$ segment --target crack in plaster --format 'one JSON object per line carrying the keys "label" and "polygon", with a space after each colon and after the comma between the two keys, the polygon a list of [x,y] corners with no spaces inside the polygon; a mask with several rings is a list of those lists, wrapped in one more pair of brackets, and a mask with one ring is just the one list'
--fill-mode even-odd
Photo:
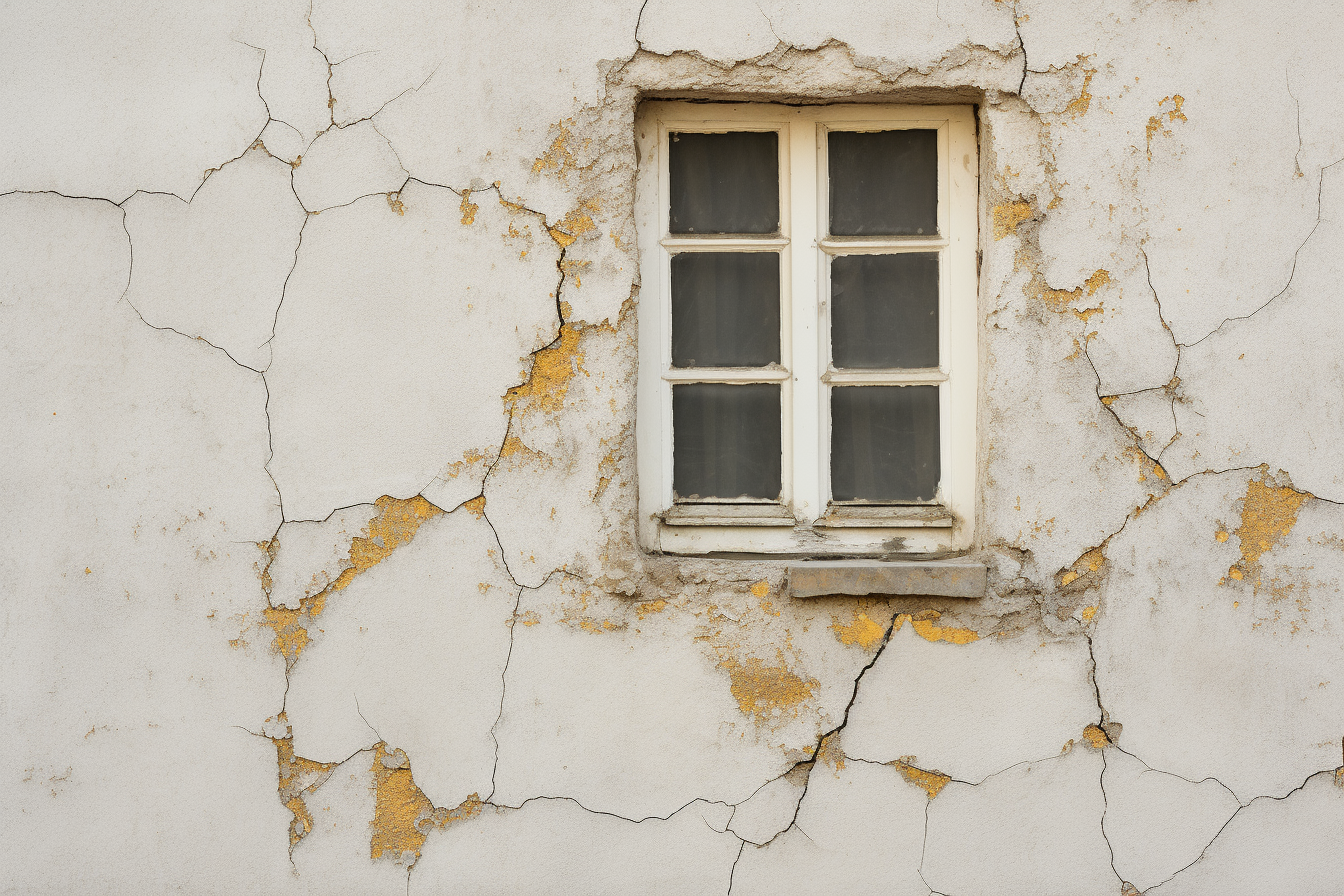
{"label": "crack in plaster", "polygon": [[[854,681],[854,685],[852,694],[843,714],[840,724],[820,736],[810,758],[801,762],[795,764],[792,770],[806,766],[810,772],[811,769],[827,748],[827,741],[840,733],[848,723],[849,713],[857,697],[859,688],[863,677],[870,668],[877,662],[885,648],[889,642],[895,628],[896,622],[894,617],[892,623],[888,626],[878,647],[870,661],[860,671]],[[1297,256],[1319,226],[1321,221],[1321,197],[1325,172],[1344,159],[1342,159],[1321,168],[1321,175],[1322,184],[1318,189],[1318,212],[1316,224],[1303,242],[1298,248],[1294,255],[1293,267],[1288,280],[1283,289],[1253,311],[1246,315],[1226,319],[1206,335],[1196,342],[1185,345],[1184,347],[1195,345],[1212,335],[1228,323],[1235,320],[1243,320],[1252,316],[1274,301],[1285,293],[1291,285],[1296,270]],[[383,110],[387,105],[403,96],[408,92],[422,88],[434,75],[437,71],[437,67],[418,87],[410,87],[401,93],[386,102],[376,111],[370,115],[357,120],[338,125],[335,120],[334,109],[336,101],[331,89],[332,68],[347,60],[344,60],[334,63],[330,61],[326,54],[318,45],[316,30],[313,29],[313,46],[322,56],[327,65],[328,70],[327,83],[328,96],[331,121],[330,127],[336,127],[338,128],[350,126],[367,120],[371,120]],[[486,805],[496,806],[502,809],[519,809],[527,803],[533,800],[560,800],[570,802],[587,812],[594,814],[605,815],[612,817],[617,818],[633,823],[638,823],[656,818],[664,820],[677,813],[670,813],[667,817],[653,816],[642,819],[631,819],[614,813],[597,811],[588,808],[584,806],[576,800],[568,797],[534,796],[515,807],[498,805],[490,802],[488,798],[480,803]],[[173,332],[188,338],[192,338],[205,343],[208,346],[223,352],[232,361],[238,366],[260,376],[264,385],[266,384],[265,377],[265,369],[259,370],[242,363],[237,360],[225,349],[210,342],[202,337],[197,336],[193,336],[170,327],[166,327],[156,326],[148,323],[140,312],[128,300],[127,303],[141,320],[145,324],[153,329]],[[561,248],[559,264],[560,285],[556,288],[557,314],[561,331],[567,326],[565,319],[564,308],[561,299],[561,288],[565,281],[566,272],[562,265],[564,257],[566,246],[562,244]],[[1307,778],[1303,783],[1293,790],[1281,797],[1269,796],[1258,796],[1246,803],[1242,804],[1238,808],[1209,843],[1212,844],[1242,808],[1245,808],[1259,799],[1274,799],[1279,800],[1288,798],[1304,787],[1309,780],[1317,774],[1321,774],[1324,772],[1317,772]],[[1018,91],[1020,95],[1024,85],[1029,70],[1027,52],[1022,38],[1015,3],[1014,8],[1014,25],[1018,38],[1018,46],[1022,54],[1023,69]],[[1103,724],[1107,723],[1107,714],[1101,699],[1101,695],[1097,684],[1095,672],[1096,668],[1095,657],[1092,656],[1092,641],[1090,636],[1086,636],[1088,641],[1089,655],[1091,658],[1091,666],[1089,674],[1097,700],[1099,710],[1100,710]],[[275,121],[293,129],[293,126],[284,121],[270,117],[270,109],[264,96],[261,96],[260,86],[261,78],[261,69],[264,68],[266,53],[265,49],[257,47],[251,47],[258,50],[262,53],[261,66],[258,73],[258,93],[267,109],[268,117],[268,122]],[[1171,488],[1177,488],[1196,476],[1207,475],[1219,475],[1237,470],[1251,469],[1249,468],[1230,468],[1229,470],[1215,471],[1207,470],[1192,474],[1184,479],[1171,484]],[[1131,518],[1136,515],[1143,508],[1139,508],[1127,515],[1121,525],[1119,529],[1107,536],[1095,550],[1103,550],[1111,538],[1120,533]],[[287,275],[284,287],[282,287],[280,302],[276,305],[276,311],[273,320],[271,339],[273,339],[275,334],[275,328],[284,299],[285,290],[288,286],[289,276]],[[743,841],[734,860],[729,878],[729,891],[731,892],[732,885],[736,867],[747,844]],[[795,809],[793,818],[791,821],[788,829],[796,826],[798,810],[807,792],[807,785],[805,781]],[[489,477],[503,455],[504,447],[504,443],[502,443],[483,480],[483,484]],[[645,0],[640,9],[639,18],[637,18],[635,33],[636,42],[641,51],[644,49],[638,35],[640,24],[644,10],[647,5],[648,0]],[[305,218],[304,224],[300,226],[298,237],[295,248],[295,267],[297,263],[302,244],[303,233],[307,223]],[[562,335],[557,335],[556,339],[542,348],[532,352],[535,365],[535,358],[538,353],[555,347],[559,344],[563,337]],[[1173,342],[1176,346],[1178,353],[1177,360],[1173,370],[1173,384],[1180,382],[1175,375],[1181,362],[1180,351],[1183,346],[1175,341],[1173,335]],[[1158,310],[1160,319],[1165,330],[1170,334],[1171,331],[1162,315],[1160,298],[1158,297],[1157,292],[1154,287],[1153,292],[1154,298],[1158,305]],[[215,171],[221,170],[226,165],[243,157],[240,155],[223,163],[218,167],[208,170],[202,180],[202,184]],[[505,444],[511,432],[513,418],[514,408],[511,404],[510,410],[509,421],[506,425],[505,436]],[[1122,427],[1127,430],[1133,435],[1133,431],[1123,423],[1111,408],[1103,400],[1103,404]],[[490,521],[483,506],[480,514],[490,526],[495,535],[496,543],[499,544],[498,534],[495,530],[494,525]],[[1159,452],[1159,457],[1156,459],[1152,458],[1140,445],[1139,448],[1150,461],[1160,469],[1160,459],[1162,452]],[[1176,873],[1178,874],[1202,860],[1208,847],[1206,846],[1204,851],[1201,852],[1199,857]],[[517,609],[520,604],[522,593],[525,588],[519,584],[519,590],[515,602],[514,616],[516,617]],[[282,519],[281,528],[286,521],[283,516],[283,498],[277,484],[276,488],[277,496],[280,502]],[[374,128],[385,141],[395,154],[395,148],[382,132],[377,130],[376,123],[370,121]],[[268,439],[270,429],[269,406],[269,401],[270,395],[269,388],[266,389],[267,399],[267,409]],[[377,744],[371,748],[365,748],[352,754],[351,759],[363,752],[373,750],[376,755],[378,746]],[[253,148],[259,148],[265,152],[265,148],[258,137],[254,143],[249,146],[249,150]],[[506,663],[501,677],[503,686],[506,686],[508,663],[506,658]],[[1300,115],[1300,104],[1298,110],[1299,155],[1301,150]],[[509,656],[511,657],[513,642],[513,627],[511,624],[510,631],[510,641]],[[500,712],[499,716],[502,716],[504,703],[504,694],[503,687],[501,691]],[[1157,387],[1165,390],[1171,395],[1174,385],[1168,384],[1167,386]],[[308,788],[305,788],[303,792],[312,792],[322,785],[320,783]],[[517,586],[517,581],[513,577],[512,572],[508,570],[506,561],[504,564],[506,572]],[[551,576],[560,573],[568,575],[561,570],[553,570],[547,577],[547,582]],[[125,219],[126,215],[121,203],[113,203],[123,210],[123,229],[125,226]],[[1098,373],[1090,357],[1088,355],[1088,362],[1092,367],[1094,375]],[[498,723],[499,717],[498,715],[494,724],[491,729],[492,738],[494,737],[495,731],[495,727]],[[311,14],[312,8],[310,3],[308,22],[310,29],[312,29]],[[80,198],[93,199],[96,201],[112,201],[99,199],[95,197],[67,197],[70,198]],[[468,190],[466,191],[453,191],[465,196],[469,196],[472,191]],[[1098,374],[1098,399],[1104,398],[1100,394],[1100,378]],[[1145,251],[1143,255],[1146,269],[1148,268],[1148,259]],[[288,688],[289,671],[287,667],[286,672],[286,691]],[[1152,288],[1151,272],[1149,268],[1148,273],[1148,277],[1150,288]],[[130,236],[128,230],[128,245],[131,249],[132,253],[132,268],[133,266],[133,246],[129,246]],[[1102,819],[1103,829],[1103,836],[1105,836],[1104,828],[1105,810],[1103,809]],[[496,766],[498,762],[498,742],[496,739]],[[304,760],[300,757],[294,757],[296,761],[310,762],[312,760]],[[1172,439],[1173,443],[1180,435],[1179,430]],[[280,534],[280,528],[278,527],[272,540]],[[271,459],[268,457],[267,466],[267,472],[270,476],[269,464]],[[325,766],[329,765],[333,767],[340,763],[322,764],[317,764]],[[1114,853],[1112,849],[1112,867],[1114,871]],[[927,844],[927,826],[926,824],[925,835],[925,844]],[[491,795],[493,796],[493,787],[494,777],[492,771],[492,791]],[[1173,419],[1175,419],[1174,404],[1174,395],[1173,398]],[[1103,800],[1105,797],[1104,784],[1102,788]],[[697,801],[693,800],[685,805],[688,806]],[[128,272],[128,279],[127,290],[129,290],[129,279],[130,275]],[[856,59],[855,64],[861,67],[861,64]],[[408,175],[406,183],[413,179]],[[484,491],[478,498],[484,499]],[[1121,749],[1112,743],[1108,743],[1117,749]],[[503,551],[501,546],[501,560],[503,560]],[[498,183],[494,188],[498,194]],[[1103,752],[1103,774],[1105,766]],[[292,275],[294,268],[291,266],[290,275]],[[294,844],[298,841],[296,840],[291,843],[291,849]],[[541,215],[543,222],[546,220],[544,215]],[[267,344],[272,340],[268,339],[263,345]],[[921,859],[921,879],[922,877],[922,857]],[[273,445],[270,453],[273,458]],[[1157,500],[1158,495],[1149,501]],[[1183,780],[1190,780],[1178,775],[1175,777],[1182,777]],[[1107,839],[1108,848],[1110,848],[1110,843]],[[1084,353],[1086,356],[1086,347],[1084,346]],[[926,821],[928,808],[926,805]],[[408,886],[409,884],[409,868],[408,870]],[[1225,787],[1219,780],[1218,784]],[[534,210],[528,209],[524,210],[531,212]],[[548,224],[547,230],[552,230]],[[970,786],[979,786],[976,784],[970,784]],[[867,761],[865,760],[850,760],[853,761]],[[12,191],[15,192],[28,192],[26,191]],[[503,200],[502,193],[499,199]],[[773,30],[773,23],[771,22],[772,32]],[[398,161],[400,165],[400,158],[398,155]],[[1169,442],[1167,447],[1170,447],[1171,442]],[[274,484],[274,477],[272,476],[272,481]],[[993,774],[999,774],[1003,772],[997,772]],[[1173,774],[1169,772],[1163,772],[1167,774]],[[296,815],[296,823],[298,823],[298,819]],[[937,892],[931,889],[931,893]],[[541,213],[533,212],[536,215]],[[122,296],[125,298],[125,291]],[[269,567],[269,560],[266,566]],[[380,744],[384,743],[380,739]],[[1009,768],[1016,767],[1011,765]],[[958,782],[961,783],[970,783],[968,782]],[[1018,763],[1014,765],[1019,765],[1022,763]],[[687,808],[684,805],[682,809]],[[1294,100],[1296,103],[1296,96]]]}
{"label": "crack in plaster", "polygon": [[1293,259],[1288,278],[1283,288],[1247,314],[1226,318],[1201,338],[1191,343],[1183,344],[1188,348],[1199,344],[1221,330],[1225,326],[1231,322],[1245,320],[1254,316],[1286,293],[1291,286],[1296,273],[1300,253],[1316,232],[1322,221],[1323,211],[1322,202],[1324,181],[1326,172],[1344,162],[1344,157],[1321,167],[1319,176],[1317,198],[1317,217],[1313,226],[1294,252]]}

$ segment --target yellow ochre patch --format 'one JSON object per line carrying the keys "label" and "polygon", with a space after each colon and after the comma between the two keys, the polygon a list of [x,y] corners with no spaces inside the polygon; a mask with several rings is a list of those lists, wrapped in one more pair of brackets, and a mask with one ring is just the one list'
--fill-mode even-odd
{"label": "yellow ochre patch", "polygon": [[263,623],[275,633],[273,648],[292,663],[310,641],[304,623],[323,613],[328,596],[347,587],[355,577],[385,560],[397,548],[411,540],[424,522],[444,512],[418,494],[408,499],[398,499],[383,495],[375,502],[376,514],[365,527],[365,534],[352,539],[345,568],[331,584],[318,594],[302,599],[298,609],[268,607],[263,613]]}
{"label": "yellow ochre patch", "polygon": [[783,665],[767,665],[760,658],[748,657],[743,662],[727,656],[719,664],[729,675],[731,692],[743,713],[754,716],[759,723],[787,713],[796,716],[800,707],[816,695],[820,683],[814,678],[804,679]]}
{"label": "yellow ochre patch", "polygon": [[854,609],[851,622],[844,623],[837,617],[833,617],[831,628],[839,642],[846,645],[856,645],[865,650],[873,649],[883,638],[885,629],[864,612]]}
{"label": "yellow ochre patch", "polygon": [[1018,226],[1033,216],[1034,211],[1031,203],[1026,201],[1015,201],[994,206],[991,211],[992,222],[994,237],[996,241],[1015,233]]}
{"label": "yellow ochre patch", "polygon": [[[1235,580],[1249,579],[1258,590],[1261,584],[1261,557],[1281,541],[1294,528],[1301,505],[1313,495],[1287,487],[1279,487],[1267,484],[1263,469],[1261,479],[1248,481],[1241,513],[1241,525],[1232,531],[1239,538],[1241,559],[1230,567],[1228,576]],[[1220,541],[1226,541],[1225,530],[1220,529],[1214,536]]]}
{"label": "yellow ochre patch", "polygon": [[925,790],[930,800],[936,798],[941,791],[951,780],[950,776],[937,771],[930,771],[918,768],[905,759],[889,762],[908,782]]}
{"label": "yellow ochre patch", "polygon": [[928,610],[914,615],[906,614],[899,615],[894,622],[893,631],[899,631],[905,622],[909,621],[915,633],[929,642],[943,641],[954,644],[963,645],[979,640],[980,635],[972,629],[937,625],[937,621],[941,616],[940,611]]}
{"label": "yellow ochre patch", "polygon": [[412,864],[417,859],[430,830],[447,826],[479,816],[485,804],[475,792],[455,808],[436,808],[414,782],[409,760],[402,751],[389,751],[386,744],[380,741],[374,748],[373,770],[375,803],[374,816],[370,824],[370,853],[372,860],[386,856],[405,864]]}

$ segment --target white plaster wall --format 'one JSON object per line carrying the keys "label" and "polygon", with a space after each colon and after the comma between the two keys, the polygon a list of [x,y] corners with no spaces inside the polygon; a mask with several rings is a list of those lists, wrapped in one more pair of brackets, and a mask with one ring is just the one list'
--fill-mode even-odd
{"label": "white plaster wall", "polygon": [[[1344,240],[1344,11],[1325,0],[1272,7],[1249,0],[906,0],[535,3],[10,3],[0,29],[0,508],[0,733],[0,893],[631,893],[1190,894],[1339,893],[1344,846],[1344,492],[1340,288]],[[975,554],[992,569],[984,600],[787,598],[777,562],[653,558],[635,546],[634,395],[640,300],[633,228],[634,111],[645,95],[976,103],[981,139],[980,521]]]}

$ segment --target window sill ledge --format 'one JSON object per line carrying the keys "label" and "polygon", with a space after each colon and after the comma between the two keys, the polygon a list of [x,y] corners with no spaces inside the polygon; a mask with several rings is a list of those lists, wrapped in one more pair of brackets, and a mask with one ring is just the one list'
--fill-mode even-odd
{"label": "window sill ledge", "polygon": [[669,526],[715,526],[792,527],[796,525],[796,520],[786,507],[778,504],[743,504],[692,504],[676,505],[661,514],[662,523]]}
{"label": "window sill ledge", "polygon": [[791,564],[788,569],[789,595],[800,598],[839,595],[855,596],[888,595],[906,596],[911,595],[976,599],[984,597],[987,585],[987,568],[985,564],[965,559],[946,559],[922,561],[873,561],[851,560],[802,562]]}
{"label": "window sill ledge", "polygon": [[814,525],[818,528],[951,528],[956,524],[953,515],[944,507],[937,505],[834,505]]}

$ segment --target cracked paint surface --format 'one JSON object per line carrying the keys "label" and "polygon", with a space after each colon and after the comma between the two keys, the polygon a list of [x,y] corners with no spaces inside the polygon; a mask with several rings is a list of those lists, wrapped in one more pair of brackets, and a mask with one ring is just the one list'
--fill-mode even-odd
{"label": "cracked paint surface", "polygon": [[[1338,619],[1344,552],[1339,270],[1344,231],[1344,65],[1335,46],[1344,18],[1320,3],[1271,12],[1247,0],[1096,4],[1036,0],[820,5],[653,0],[560,6],[244,1],[198,6],[16,8],[1,38],[0,239],[1,492],[12,500],[0,563],[0,720],[10,735],[0,797],[6,892],[723,893],[1334,893],[1344,816],[1344,634]],[[634,233],[634,115],[641,96],[748,100],[974,103],[980,143],[978,526],[973,554],[991,570],[985,599],[787,597],[785,564],[765,558],[662,558],[638,550],[634,397],[642,285]]]}

